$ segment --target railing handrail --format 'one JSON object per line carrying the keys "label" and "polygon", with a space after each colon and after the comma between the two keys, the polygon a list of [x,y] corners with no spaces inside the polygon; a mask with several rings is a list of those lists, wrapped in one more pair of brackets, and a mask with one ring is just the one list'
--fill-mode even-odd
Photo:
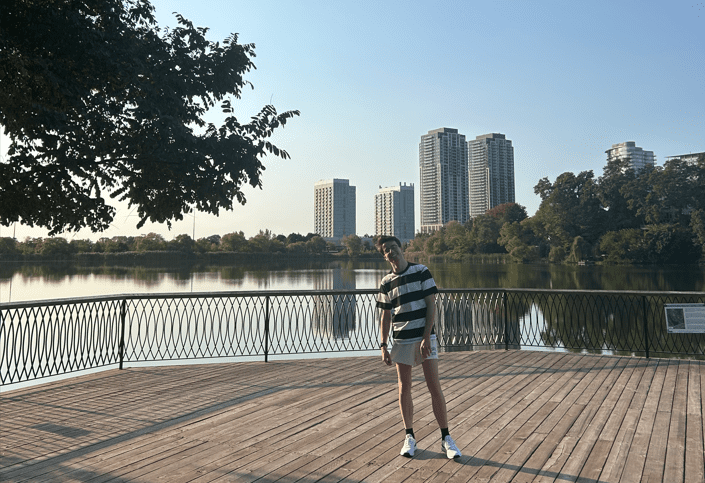
{"label": "railing handrail", "polygon": [[[136,294],[132,293],[6,303],[0,304],[0,385],[118,364],[201,359],[263,356],[266,362],[270,356],[378,350],[380,328],[376,289],[183,292]],[[705,304],[705,292],[671,291],[623,291],[568,289],[474,288],[453,289],[441,288],[437,301],[437,334],[441,350],[548,348],[568,350],[608,351],[634,355],[690,356],[705,359],[705,334],[688,334],[684,313],[679,316],[676,308],[664,310],[668,303]]]}
{"label": "railing handrail", "polygon": [[[57,305],[71,303],[99,302],[143,299],[205,298],[247,297],[284,296],[338,295],[342,294],[359,295],[378,293],[378,289],[319,290],[305,290],[219,291],[197,292],[132,293],[89,296],[23,301],[0,303],[0,310],[18,308]],[[610,294],[621,295],[649,296],[704,296],[705,292],[691,291],[655,291],[564,289],[499,288],[439,288],[439,293],[469,293],[492,292],[518,293],[586,294],[606,295]]]}

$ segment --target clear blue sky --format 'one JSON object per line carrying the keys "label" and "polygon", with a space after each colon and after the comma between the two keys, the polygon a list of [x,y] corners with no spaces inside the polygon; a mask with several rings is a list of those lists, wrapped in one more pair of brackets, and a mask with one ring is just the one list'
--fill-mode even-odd
{"label": "clear blue sky", "polygon": [[[441,127],[456,128],[469,139],[491,132],[504,133],[515,145],[516,200],[533,215],[541,201],[532,189],[541,177],[555,178],[563,172],[591,170],[599,177],[606,162],[605,152],[612,144],[629,141],[656,153],[658,165],[668,156],[705,150],[705,4],[689,1],[490,2],[350,1],[188,1],[159,0],[154,2],[160,26],[176,26],[174,11],[210,30],[209,39],[219,41],[236,31],[241,43],[255,43],[257,69],[247,77],[255,86],[235,102],[237,116],[244,121],[271,101],[279,111],[298,109],[302,113],[274,137],[275,144],[288,151],[292,159],[266,158],[262,191],[246,186],[247,204],[218,217],[196,214],[195,238],[241,230],[249,237],[266,228],[277,234],[313,232],[313,184],[320,179],[346,178],[357,187],[357,230],[359,235],[374,233],[373,197],[379,188],[404,182],[416,184],[418,228],[418,143],[422,134]],[[135,228],[138,218],[121,205],[113,227],[101,236],[158,232],[170,239],[181,233],[193,234],[193,218],[175,224],[169,233],[165,226],[149,225],[139,231]],[[45,236],[42,232],[17,225],[17,237]],[[87,230],[66,237],[98,238]],[[216,109],[211,120],[216,122],[223,117]],[[2,227],[1,236],[9,236],[11,228]]]}

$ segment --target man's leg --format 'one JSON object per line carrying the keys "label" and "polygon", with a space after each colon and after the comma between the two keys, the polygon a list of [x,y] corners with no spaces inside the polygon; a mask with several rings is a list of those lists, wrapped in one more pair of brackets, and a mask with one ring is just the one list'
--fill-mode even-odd
{"label": "man's leg", "polygon": [[416,449],[416,443],[413,431],[413,403],[411,393],[412,380],[411,373],[411,366],[397,363],[396,365],[398,374],[399,405],[406,433],[405,440],[400,453],[403,457],[413,457]]}
{"label": "man's leg", "polygon": [[426,359],[423,363],[424,376],[432,399],[432,405],[435,417],[441,430],[442,448],[449,459],[454,459],[463,456],[454,441],[450,436],[448,430],[448,419],[445,399],[441,387],[438,374],[438,359]]}
{"label": "man's leg", "polygon": [[399,405],[405,429],[409,429],[413,428],[413,404],[411,392],[412,382],[412,367],[409,365],[396,363],[396,366],[398,375]]}
{"label": "man's leg", "polygon": [[422,365],[427,386],[429,390],[432,400],[432,406],[434,414],[440,428],[448,428],[448,422],[445,398],[444,397],[439,379],[438,370],[438,359],[425,359]]}

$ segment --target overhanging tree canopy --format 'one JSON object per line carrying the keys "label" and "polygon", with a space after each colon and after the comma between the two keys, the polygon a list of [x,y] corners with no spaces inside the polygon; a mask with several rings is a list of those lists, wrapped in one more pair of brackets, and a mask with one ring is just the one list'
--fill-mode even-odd
{"label": "overhanging tree canopy", "polygon": [[[251,84],[242,77],[253,68],[254,44],[238,44],[236,33],[218,44],[205,39],[206,28],[197,28],[177,13],[178,27],[170,30],[159,30],[148,0],[10,0],[0,5],[0,121],[11,141],[7,158],[0,161],[0,224],[7,225],[16,221],[48,228],[51,234],[88,227],[97,232],[108,228],[116,210],[107,203],[106,196],[130,203],[140,215],[139,228],[147,221],[171,223],[193,208],[217,215],[221,209],[232,209],[234,199],[244,205],[243,183],[261,188],[262,157],[269,153],[288,159],[288,154],[268,141],[275,129],[300,112],[290,111],[279,114],[268,104],[245,125],[234,117],[230,98],[240,98],[241,88]],[[207,110],[220,103],[226,116],[220,128],[203,120]]]}

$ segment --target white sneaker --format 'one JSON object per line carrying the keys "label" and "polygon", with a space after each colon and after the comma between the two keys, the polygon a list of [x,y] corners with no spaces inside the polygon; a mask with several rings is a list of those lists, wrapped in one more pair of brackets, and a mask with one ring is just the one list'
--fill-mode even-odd
{"label": "white sneaker", "polygon": [[442,450],[445,451],[448,459],[456,459],[463,455],[457,447],[453,439],[448,435],[443,439],[442,444]]}
{"label": "white sneaker", "polygon": [[402,456],[411,458],[414,454],[416,449],[416,442],[413,436],[409,434],[407,434],[402,448],[400,453]]}

